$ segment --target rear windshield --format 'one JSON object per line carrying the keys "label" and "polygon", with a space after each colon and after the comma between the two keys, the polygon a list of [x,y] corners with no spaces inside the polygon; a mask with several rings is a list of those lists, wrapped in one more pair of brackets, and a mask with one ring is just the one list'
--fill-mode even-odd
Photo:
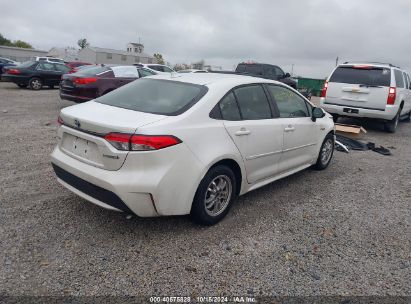
{"label": "rear windshield", "polygon": [[77,71],[76,74],[91,75],[96,75],[102,73],[106,71],[109,71],[110,69],[109,67],[95,66],[87,66]]}
{"label": "rear windshield", "polygon": [[23,68],[25,68],[33,66],[36,62],[32,61],[27,61],[25,62],[24,62],[18,65],[18,67]]}
{"label": "rear windshield", "polygon": [[349,66],[343,66],[337,68],[334,72],[330,78],[329,82],[345,83],[350,84],[359,84],[373,86],[383,86],[390,87],[391,73],[390,68],[381,68],[377,67],[367,68],[357,68]]}
{"label": "rear windshield", "polygon": [[256,65],[250,64],[248,65],[238,65],[236,71],[237,72],[239,72],[244,73],[244,72],[255,75],[262,75],[262,65]]}
{"label": "rear windshield", "polygon": [[207,92],[207,88],[203,86],[174,81],[153,79],[140,79],[100,97],[94,101],[101,103],[118,107],[142,112],[165,115],[177,115],[182,113],[192,106],[196,102]]}

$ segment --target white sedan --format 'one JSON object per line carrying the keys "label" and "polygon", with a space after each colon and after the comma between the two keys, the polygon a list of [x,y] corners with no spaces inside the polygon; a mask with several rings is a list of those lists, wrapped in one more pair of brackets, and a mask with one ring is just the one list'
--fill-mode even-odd
{"label": "white sedan", "polygon": [[52,154],[52,164],[59,182],[67,188],[85,199],[105,208],[134,214],[144,217],[190,214],[197,223],[208,225],[216,223],[225,216],[236,197],[313,165],[320,170],[329,165],[334,149],[334,125],[331,116],[313,105],[298,92],[279,82],[242,75],[205,73],[188,74],[158,75],[140,79],[94,100],[62,109],[59,118],[58,143]]}

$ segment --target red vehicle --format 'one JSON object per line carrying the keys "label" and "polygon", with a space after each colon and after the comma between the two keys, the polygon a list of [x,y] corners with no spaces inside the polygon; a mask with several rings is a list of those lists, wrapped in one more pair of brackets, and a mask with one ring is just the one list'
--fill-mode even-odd
{"label": "red vehicle", "polygon": [[61,79],[60,86],[60,98],[63,99],[73,101],[78,103],[91,100],[101,96],[122,86],[139,78],[157,74],[147,69],[134,66],[112,66],[114,67],[92,65],[92,66],[83,68],[75,73],[69,74],[64,74]]}
{"label": "red vehicle", "polygon": [[73,73],[77,72],[79,67],[83,66],[92,65],[91,63],[81,62],[75,61],[77,62],[67,62],[66,64],[70,69],[69,73]]}

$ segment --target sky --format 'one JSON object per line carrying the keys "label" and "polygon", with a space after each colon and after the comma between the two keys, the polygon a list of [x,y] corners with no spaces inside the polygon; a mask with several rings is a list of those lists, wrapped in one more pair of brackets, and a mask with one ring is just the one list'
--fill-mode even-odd
{"label": "sky", "polygon": [[340,63],[346,61],[370,61],[389,62],[411,71],[411,0],[290,0],[286,1],[264,0],[154,0],[145,1],[135,0],[89,0],[85,1],[73,0],[36,1],[28,0],[0,0],[0,33],[12,40],[23,40],[40,49],[48,50],[52,47],[76,46],[79,38],[86,38],[92,46],[125,50],[127,42],[143,42],[147,54],[161,53],[169,64],[198,62],[203,59],[207,63],[228,70],[233,70],[238,62],[252,61],[276,64],[288,72],[307,77],[325,78],[333,70],[337,56]]}

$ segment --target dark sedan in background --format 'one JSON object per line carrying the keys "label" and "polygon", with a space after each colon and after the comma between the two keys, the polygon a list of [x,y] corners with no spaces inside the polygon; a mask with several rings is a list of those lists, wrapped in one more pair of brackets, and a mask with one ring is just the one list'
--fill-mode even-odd
{"label": "dark sedan in background", "polygon": [[60,85],[60,95],[61,99],[73,101],[78,103],[87,101],[94,99],[118,88],[139,78],[147,76],[155,75],[156,73],[144,68],[133,66],[104,66],[95,65],[82,68],[75,73],[63,75]]}
{"label": "dark sedan in background", "polygon": [[0,57],[0,76],[3,72],[3,68],[9,67],[12,66],[16,66],[17,64],[17,63],[13,61],[6,58]]}
{"label": "dark sedan in background", "polygon": [[62,75],[69,72],[70,68],[63,64],[58,63],[54,63],[43,61],[28,61],[14,67],[8,67],[4,68],[4,72],[2,75],[2,80],[7,81],[13,82],[22,88],[29,86],[32,90],[40,90],[43,86],[47,86],[51,88],[59,85]]}

